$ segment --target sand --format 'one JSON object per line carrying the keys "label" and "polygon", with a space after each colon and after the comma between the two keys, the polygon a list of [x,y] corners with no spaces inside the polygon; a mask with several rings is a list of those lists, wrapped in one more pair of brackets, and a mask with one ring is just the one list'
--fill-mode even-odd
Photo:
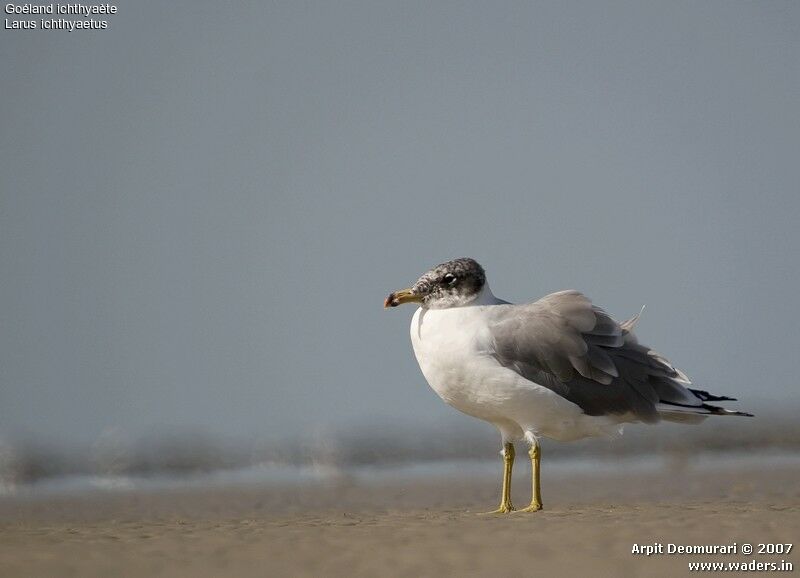
{"label": "sand", "polygon": [[[495,506],[497,479],[432,478],[360,483],[345,480],[294,487],[238,487],[148,492],[94,493],[48,497],[7,497],[0,499],[0,577],[219,576],[676,576],[688,574],[689,561],[800,562],[797,551],[782,555],[633,555],[633,544],[728,544],[791,543],[800,537],[800,466],[694,468],[685,466],[644,473],[562,474],[543,474],[544,512],[484,517],[476,513]],[[527,497],[522,474],[515,484],[515,503],[523,506]]]}

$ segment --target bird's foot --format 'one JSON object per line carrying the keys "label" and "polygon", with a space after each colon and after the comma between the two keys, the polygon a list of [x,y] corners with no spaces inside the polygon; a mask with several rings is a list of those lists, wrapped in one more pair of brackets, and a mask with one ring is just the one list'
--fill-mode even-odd
{"label": "bird's foot", "polygon": [[495,510],[488,512],[483,513],[480,515],[504,514],[510,513],[515,511],[513,504],[509,501],[507,502],[502,502],[499,507]]}
{"label": "bird's foot", "polygon": [[539,502],[532,502],[530,505],[517,511],[518,512],[534,512],[542,510],[543,508],[542,504]]}

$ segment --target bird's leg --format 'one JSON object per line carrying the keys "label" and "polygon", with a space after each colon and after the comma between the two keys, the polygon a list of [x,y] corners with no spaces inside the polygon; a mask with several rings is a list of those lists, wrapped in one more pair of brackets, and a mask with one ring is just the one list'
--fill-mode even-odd
{"label": "bird's leg", "polygon": [[530,457],[531,461],[532,489],[532,497],[530,505],[520,510],[522,512],[533,512],[541,510],[543,508],[541,496],[540,483],[540,464],[541,450],[539,442],[534,436],[530,436],[529,439],[531,445],[528,453]]}
{"label": "bird's leg", "polygon": [[512,442],[505,442],[503,448],[502,455],[504,464],[503,481],[501,499],[498,509],[487,513],[491,514],[502,513],[509,513],[515,510],[511,501],[511,483],[512,471],[515,455],[515,450]]}

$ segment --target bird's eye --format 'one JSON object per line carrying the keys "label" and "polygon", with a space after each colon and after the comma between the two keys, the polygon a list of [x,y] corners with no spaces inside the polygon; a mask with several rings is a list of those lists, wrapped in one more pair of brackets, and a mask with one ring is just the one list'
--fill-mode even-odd
{"label": "bird's eye", "polygon": [[453,274],[447,273],[443,278],[444,283],[448,285],[452,285],[456,283],[457,279]]}

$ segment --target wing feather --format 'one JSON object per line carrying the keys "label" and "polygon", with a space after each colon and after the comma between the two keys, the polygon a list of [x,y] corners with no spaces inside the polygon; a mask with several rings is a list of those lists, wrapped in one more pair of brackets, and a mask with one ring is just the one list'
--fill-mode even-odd
{"label": "wing feather", "polygon": [[550,294],[535,302],[524,305],[500,305],[492,308],[494,315],[489,327],[493,340],[493,355],[501,365],[511,368],[524,377],[552,390],[580,406],[588,415],[627,414],[636,419],[650,422],[659,420],[658,406],[663,403],[699,408],[703,406],[703,400],[686,387],[692,383],[663,356],[638,343],[632,331],[639,315],[620,325],[581,293],[571,290]]}

